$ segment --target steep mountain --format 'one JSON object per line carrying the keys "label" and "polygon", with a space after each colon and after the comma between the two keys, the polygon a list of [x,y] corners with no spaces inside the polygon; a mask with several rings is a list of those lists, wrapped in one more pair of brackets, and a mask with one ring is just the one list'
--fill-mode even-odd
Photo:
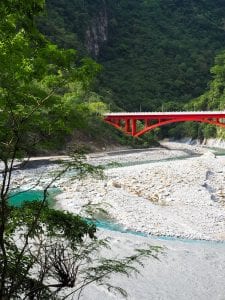
{"label": "steep mountain", "polygon": [[118,106],[126,110],[174,110],[183,108],[183,104],[203,93],[210,78],[210,68],[216,55],[225,47],[225,1],[220,0],[96,0],[47,0],[47,9],[48,15],[40,20],[40,29],[54,41],[62,46],[76,48],[80,55],[90,55],[103,65],[103,71],[99,79],[97,90],[107,102],[113,101]]}

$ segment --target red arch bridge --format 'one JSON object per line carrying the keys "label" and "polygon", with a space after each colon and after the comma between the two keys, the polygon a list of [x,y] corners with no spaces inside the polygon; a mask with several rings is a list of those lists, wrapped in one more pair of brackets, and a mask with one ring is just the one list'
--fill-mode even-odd
{"label": "red arch bridge", "polygon": [[[134,113],[128,112],[109,113],[104,115],[104,121],[108,123],[118,129],[123,131],[125,133],[134,137],[138,137],[155,128],[172,123],[181,122],[191,121],[207,123],[225,128],[225,111],[203,111],[201,112],[132,112]],[[142,126],[137,126],[138,121],[142,123]]]}

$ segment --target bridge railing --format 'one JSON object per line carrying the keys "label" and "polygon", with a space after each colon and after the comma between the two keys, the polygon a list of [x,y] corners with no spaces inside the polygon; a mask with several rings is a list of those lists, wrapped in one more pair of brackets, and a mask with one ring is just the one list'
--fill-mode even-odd
{"label": "bridge railing", "polygon": [[129,116],[136,115],[136,116],[140,115],[144,115],[148,116],[153,115],[190,115],[200,115],[198,114],[205,115],[219,115],[217,114],[225,115],[225,111],[177,111],[175,112],[117,112],[105,113],[104,116]]}

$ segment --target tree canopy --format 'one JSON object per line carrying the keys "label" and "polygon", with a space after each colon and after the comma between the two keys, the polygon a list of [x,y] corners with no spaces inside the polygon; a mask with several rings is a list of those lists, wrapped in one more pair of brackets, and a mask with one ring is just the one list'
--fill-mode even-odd
{"label": "tree canopy", "polygon": [[[96,74],[100,69],[99,65],[90,59],[80,59],[75,50],[62,50],[50,42],[36,29],[34,16],[40,12],[43,7],[44,1],[33,1],[27,5],[22,1],[17,1],[12,5],[10,0],[8,4],[1,4],[0,11],[1,18],[0,31],[0,66],[1,70],[0,79],[0,105],[1,109],[0,136],[2,144],[0,156],[4,158],[4,153],[8,154],[12,145],[12,149],[17,142],[19,148],[28,151],[33,144],[32,151],[35,151],[35,145],[39,145],[39,147],[49,146],[52,140],[59,139],[74,128],[81,124],[88,109],[84,104],[85,94],[89,86]],[[22,145],[25,139],[27,145],[26,149]]]}

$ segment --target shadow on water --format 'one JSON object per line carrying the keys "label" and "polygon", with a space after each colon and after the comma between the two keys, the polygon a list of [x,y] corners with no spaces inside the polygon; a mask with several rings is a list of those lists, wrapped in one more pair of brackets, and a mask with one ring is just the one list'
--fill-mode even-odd
{"label": "shadow on water", "polygon": [[[18,190],[11,193],[10,193],[8,202],[10,206],[21,207],[24,202],[42,201],[44,197],[44,191],[42,190],[28,190],[24,191],[22,190]],[[60,190],[55,188],[49,189],[47,199],[47,200],[49,204],[51,207],[54,206],[55,198],[56,195],[60,193]]]}
{"label": "shadow on water", "polygon": [[105,169],[118,168],[122,167],[126,167],[138,165],[150,164],[153,163],[162,162],[175,161],[184,160],[195,157],[199,157],[202,155],[198,154],[191,154],[193,155],[188,155],[176,157],[172,157],[163,159],[147,160],[135,161],[122,162],[116,163],[112,163],[104,165]]}
{"label": "shadow on water", "polygon": [[205,146],[202,148],[207,149],[211,151],[217,156],[225,156],[225,149],[221,148],[213,147],[205,147]]}
{"label": "shadow on water", "polygon": [[[175,157],[171,157],[162,159],[146,160],[136,161],[131,161],[119,163],[114,165],[112,164],[106,165],[106,168],[114,168],[131,166],[147,164],[161,162],[175,161],[184,160],[196,157],[200,157],[203,155],[201,154],[195,153],[194,151],[190,150],[182,150],[185,154],[185,155]],[[211,151],[217,156],[225,156],[225,149],[220,148],[208,147],[202,147]],[[174,150],[179,150],[181,149],[170,149],[171,151]]]}

